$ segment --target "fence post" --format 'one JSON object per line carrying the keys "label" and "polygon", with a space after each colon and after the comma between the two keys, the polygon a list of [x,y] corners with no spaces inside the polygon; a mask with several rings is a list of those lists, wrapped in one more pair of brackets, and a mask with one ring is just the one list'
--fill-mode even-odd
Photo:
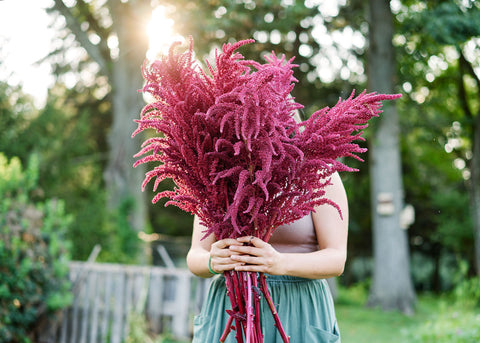
{"label": "fence post", "polygon": [[184,273],[179,273],[177,279],[178,286],[175,291],[175,304],[177,304],[177,312],[173,318],[172,327],[172,332],[175,336],[185,338],[190,336],[189,327],[189,308],[191,285],[191,278],[188,274]]}

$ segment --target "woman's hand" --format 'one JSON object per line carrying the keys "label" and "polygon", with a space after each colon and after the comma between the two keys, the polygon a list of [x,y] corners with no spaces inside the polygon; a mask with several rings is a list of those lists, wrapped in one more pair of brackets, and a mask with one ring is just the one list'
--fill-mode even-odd
{"label": "woman's hand", "polygon": [[211,245],[210,252],[210,267],[214,272],[218,273],[222,273],[226,271],[235,269],[237,266],[241,266],[243,263],[232,258],[236,253],[230,248],[236,246],[242,245],[243,244],[235,239],[224,239],[215,242]]}
{"label": "woman's hand", "polygon": [[247,271],[267,273],[273,275],[280,275],[284,274],[281,259],[282,255],[269,244],[263,241],[262,239],[251,236],[246,236],[235,239],[242,245],[234,244],[230,245],[229,250],[232,252],[231,259],[237,262],[241,262],[241,264],[234,267],[236,271]]}

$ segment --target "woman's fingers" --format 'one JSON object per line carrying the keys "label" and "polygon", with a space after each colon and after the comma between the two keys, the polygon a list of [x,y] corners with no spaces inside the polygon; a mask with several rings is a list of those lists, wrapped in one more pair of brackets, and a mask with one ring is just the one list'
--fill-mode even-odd
{"label": "woman's fingers", "polygon": [[229,247],[233,245],[242,245],[237,240],[233,239],[223,239],[225,240],[220,240],[212,244],[210,252],[211,257],[229,257],[232,253]]}
{"label": "woman's fingers", "polygon": [[244,236],[237,238],[236,241],[242,243],[242,244],[245,243],[261,248],[262,248],[269,244],[267,243],[261,239],[253,236]]}
{"label": "woman's fingers", "polygon": [[245,264],[249,264],[254,265],[263,264],[263,260],[261,257],[248,255],[232,255],[232,260],[239,262],[241,262]]}
{"label": "woman's fingers", "polygon": [[262,257],[266,255],[267,253],[268,252],[263,249],[262,249],[250,246],[230,246],[229,250],[231,251],[233,255],[247,256],[256,257]]}
{"label": "woman's fingers", "polygon": [[228,248],[234,246],[243,244],[234,239],[224,239],[216,242],[212,244],[210,252],[210,266],[214,271],[219,273],[230,270],[242,265],[243,263],[235,260],[230,257],[236,253]]}
{"label": "woman's fingers", "polygon": [[226,258],[231,256],[233,252],[229,249],[228,248],[226,249],[212,249],[210,254],[212,259],[213,258],[217,257],[220,258]]}
{"label": "woman's fingers", "polygon": [[269,244],[261,239],[253,236],[246,236],[235,239],[226,239],[220,240],[211,245],[210,257],[211,268],[217,272],[227,271],[232,269],[245,271],[272,272],[276,269],[275,266],[277,259],[278,252]]}
{"label": "woman's fingers", "polygon": [[210,261],[210,266],[213,270],[217,272],[221,272],[231,270],[244,264],[242,263],[244,262],[237,261],[233,259],[229,258],[212,258]]}
{"label": "woman's fingers", "polygon": [[[269,244],[258,238],[251,236],[244,236],[246,237],[241,237],[236,240],[242,245],[232,245],[229,249],[239,254],[255,256],[259,257],[268,255],[271,249],[273,249]],[[249,245],[243,245],[247,243]]]}
{"label": "woman's fingers", "polygon": [[235,239],[225,239],[217,241],[211,245],[214,247],[219,249],[223,249],[231,245],[238,245],[242,244]]}
{"label": "woman's fingers", "polygon": [[267,272],[265,273],[276,274],[281,270],[279,264],[281,255],[268,243],[259,238],[248,236],[237,238],[237,241],[243,244],[241,245],[233,245],[228,248],[237,254],[230,256],[233,260],[244,263],[241,265],[236,267],[235,270],[240,271]]}

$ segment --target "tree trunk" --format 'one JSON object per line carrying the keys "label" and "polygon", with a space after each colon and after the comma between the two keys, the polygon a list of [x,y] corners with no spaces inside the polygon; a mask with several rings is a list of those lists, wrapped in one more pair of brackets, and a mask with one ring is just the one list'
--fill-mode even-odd
{"label": "tree trunk", "polygon": [[431,287],[433,291],[440,294],[442,290],[442,284],[440,271],[441,265],[440,267],[442,255],[441,246],[441,245],[437,243],[435,243],[432,249],[431,256],[433,258],[434,264],[434,268],[432,278],[432,287]]}
{"label": "tree trunk", "polygon": [[91,42],[87,34],[82,28],[81,22],[64,3],[64,0],[55,0],[54,9],[64,16],[68,27],[73,33],[78,41],[100,68],[100,73],[108,76],[111,87],[113,122],[108,136],[109,150],[109,157],[104,176],[107,194],[107,207],[112,210],[127,209],[128,213],[121,213],[129,219],[130,226],[137,231],[144,229],[147,216],[145,197],[140,187],[144,177],[144,170],[141,166],[135,169],[132,166],[134,162],[133,156],[139,149],[141,142],[140,135],[135,139],[130,138],[137,125],[132,121],[138,117],[144,103],[141,94],[136,91],[142,87],[141,66],[144,60],[148,46],[145,29],[145,22],[150,17],[151,9],[150,0],[131,0],[127,2],[119,0],[107,0],[113,27],[113,32],[117,34],[119,55],[117,58],[109,57],[105,59],[99,46]]}
{"label": "tree trunk", "polygon": [[127,201],[134,206],[127,206],[129,213],[126,214],[132,227],[138,231],[144,229],[147,215],[145,196],[140,188],[144,177],[144,167],[132,168],[134,161],[133,155],[139,150],[141,142],[140,134],[134,140],[130,137],[136,126],[133,120],[138,118],[144,102],[141,93],[136,91],[142,88],[143,80],[141,72],[141,68],[148,46],[145,36],[144,22],[149,18],[148,13],[151,9],[148,2],[142,1],[132,1],[123,3],[119,0],[112,0],[108,2],[113,20],[114,33],[116,32],[119,44],[119,56],[113,64],[111,76],[113,115],[113,120],[108,139],[110,149],[108,163],[104,176],[106,184],[108,197],[108,206],[113,209],[117,209]]}
{"label": "tree trunk", "polygon": [[458,84],[459,88],[459,99],[463,110],[468,121],[472,123],[471,135],[472,149],[472,158],[469,164],[471,175],[468,185],[469,185],[470,200],[472,216],[475,254],[474,255],[476,273],[480,278],[480,109],[475,117],[470,109],[468,98],[466,94],[466,87],[464,83],[464,75],[468,74],[476,81],[478,99],[480,99],[480,79],[472,65],[465,57],[461,49],[459,49],[459,60],[460,76]]}
{"label": "tree trunk", "polygon": [[[374,135],[370,140],[370,167],[373,229],[374,264],[373,278],[368,305],[373,306],[379,306],[384,310],[399,310],[405,313],[413,313],[413,307],[415,296],[410,273],[409,252],[407,232],[400,227],[400,214],[403,208],[403,188],[399,142],[399,126],[397,110],[394,103],[388,101],[384,106],[384,112],[376,123]],[[393,19],[388,0],[369,0],[370,26],[369,37],[368,78],[370,91],[375,91],[383,93],[392,93],[394,89],[395,70],[394,51],[392,43],[393,33]]]}
{"label": "tree trunk", "polygon": [[480,277],[480,111],[476,116],[474,124],[472,147],[471,174],[470,189],[471,197],[472,217],[474,234],[475,252],[475,266],[477,275]]}

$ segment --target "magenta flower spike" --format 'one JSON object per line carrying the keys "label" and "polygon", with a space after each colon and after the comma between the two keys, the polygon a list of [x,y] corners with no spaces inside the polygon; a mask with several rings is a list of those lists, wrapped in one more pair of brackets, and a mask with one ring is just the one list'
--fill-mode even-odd
{"label": "magenta flower spike", "polygon": [[[174,179],[175,189],[156,193],[152,203],[168,197],[167,205],[173,205],[197,216],[206,228],[205,237],[213,233],[217,239],[252,235],[268,241],[276,228],[304,217],[318,205],[329,204],[340,210],[337,205],[326,197],[324,189],[330,182],[330,176],[337,171],[355,171],[337,159],[344,157],[351,157],[361,160],[358,154],[366,151],[353,142],[362,139],[361,135],[369,120],[380,114],[381,101],[399,98],[399,94],[390,95],[362,92],[356,98],[354,92],[345,100],[340,99],[335,106],[318,110],[306,121],[297,124],[293,116],[295,111],[303,107],[290,94],[297,80],[293,77],[293,59],[278,58],[273,52],[263,64],[245,58],[236,50],[254,40],[246,40],[231,44],[225,44],[221,52],[216,54],[214,66],[208,63],[206,72],[194,61],[192,40],[188,51],[176,53],[177,43],[172,46],[168,54],[160,59],[143,65],[142,71],[146,83],[142,91],[154,98],[142,111],[134,136],[145,129],[153,129],[157,134],[144,142],[134,166],[153,161],[155,165],[146,175],[142,189],[153,179],[155,192],[160,183],[167,178]],[[258,283],[256,274],[229,272],[225,276],[232,303],[229,324],[221,338],[225,338],[233,321],[238,342],[263,342],[259,319],[254,304],[258,305],[258,300],[252,292],[252,286]],[[290,341],[279,321],[262,275],[259,285],[271,309],[284,342]]]}

